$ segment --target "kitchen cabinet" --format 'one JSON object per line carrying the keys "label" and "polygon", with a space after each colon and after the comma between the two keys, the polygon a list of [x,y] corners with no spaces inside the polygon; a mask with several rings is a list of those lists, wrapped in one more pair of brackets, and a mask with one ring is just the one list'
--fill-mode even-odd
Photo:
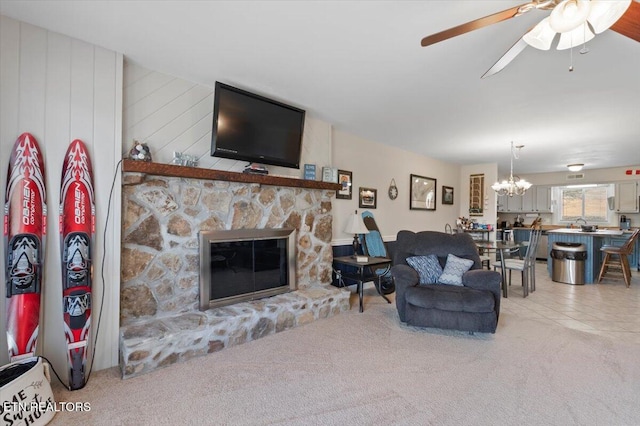
{"label": "kitchen cabinet", "polygon": [[538,213],[541,212],[552,212],[551,203],[551,186],[532,186],[524,195],[522,198],[522,212]]}
{"label": "kitchen cabinet", "polygon": [[533,212],[552,212],[551,191],[551,186],[541,185],[543,186],[534,186],[533,188],[535,197],[534,208]]}
{"label": "kitchen cabinet", "polygon": [[522,196],[514,195],[512,198],[507,195],[498,197],[498,211],[501,212],[528,213],[546,213],[552,211],[551,198],[551,186],[542,185],[540,186],[533,186]]}
{"label": "kitchen cabinet", "polygon": [[506,201],[507,211],[514,212],[521,212],[522,210],[522,196],[514,195],[512,197],[506,196]]}
{"label": "kitchen cabinet", "polygon": [[508,196],[504,195],[497,195],[497,210],[498,212],[502,212],[506,211],[506,198],[508,198]]}
{"label": "kitchen cabinet", "polygon": [[522,210],[520,211],[526,212],[530,212],[534,211],[536,199],[535,194],[535,188],[537,187],[531,187],[522,197]]}
{"label": "kitchen cabinet", "polygon": [[638,188],[638,181],[631,181],[629,182],[620,182],[615,184],[615,209],[617,213],[636,213],[640,212]]}
{"label": "kitchen cabinet", "polygon": [[[547,261],[550,254],[550,248],[548,242],[548,232],[542,229],[536,252],[536,259],[544,260]],[[528,242],[530,239],[532,228],[513,228],[514,241],[517,243]],[[521,247],[519,253],[520,258],[524,258],[526,255],[527,247]]]}
{"label": "kitchen cabinet", "polygon": [[511,196],[506,195],[502,196],[498,196],[498,212],[522,212],[522,196],[515,195]]}
{"label": "kitchen cabinet", "polygon": [[[530,238],[531,232],[531,228],[513,228],[514,241],[517,243],[528,242]],[[519,256],[522,260],[526,254],[527,247],[521,247],[519,252]]]}
{"label": "kitchen cabinet", "polygon": [[506,199],[509,197],[505,195],[497,195],[496,199],[497,201],[497,211],[500,212],[505,212],[506,210]]}

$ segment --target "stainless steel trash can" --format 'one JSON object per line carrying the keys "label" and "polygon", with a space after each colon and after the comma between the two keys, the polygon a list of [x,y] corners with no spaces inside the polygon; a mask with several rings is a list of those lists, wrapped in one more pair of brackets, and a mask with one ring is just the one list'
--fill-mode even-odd
{"label": "stainless steel trash can", "polygon": [[586,245],[579,243],[555,242],[552,246],[551,254],[552,262],[552,281],[576,285],[581,285],[585,283],[585,261],[587,257]]}

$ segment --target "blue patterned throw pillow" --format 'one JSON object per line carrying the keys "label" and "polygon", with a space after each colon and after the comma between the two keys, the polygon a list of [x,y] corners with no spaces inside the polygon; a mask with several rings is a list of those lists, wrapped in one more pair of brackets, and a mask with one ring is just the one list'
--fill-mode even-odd
{"label": "blue patterned throw pillow", "polygon": [[409,265],[418,272],[420,284],[432,284],[437,283],[439,278],[443,271],[438,261],[437,256],[432,254],[432,255],[408,257],[406,260]]}
{"label": "blue patterned throw pillow", "polygon": [[474,264],[473,260],[460,258],[450,253],[447,258],[447,262],[443,271],[439,278],[438,283],[445,284],[462,286],[462,277]]}

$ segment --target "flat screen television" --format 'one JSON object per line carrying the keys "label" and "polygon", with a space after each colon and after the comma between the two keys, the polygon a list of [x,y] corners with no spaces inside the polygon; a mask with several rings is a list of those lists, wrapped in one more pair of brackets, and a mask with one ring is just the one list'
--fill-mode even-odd
{"label": "flat screen television", "polygon": [[299,168],[305,115],[305,111],[283,103],[221,83],[216,81],[215,87],[211,155],[213,156],[246,161],[254,163],[275,165],[292,168]]}

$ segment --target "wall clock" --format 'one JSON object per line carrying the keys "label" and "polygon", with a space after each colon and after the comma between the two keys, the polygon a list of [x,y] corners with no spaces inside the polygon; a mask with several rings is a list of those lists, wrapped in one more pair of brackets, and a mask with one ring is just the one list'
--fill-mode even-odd
{"label": "wall clock", "polygon": [[391,200],[395,200],[397,198],[398,194],[398,190],[394,179],[392,179],[392,180],[389,187],[388,192],[389,197]]}

